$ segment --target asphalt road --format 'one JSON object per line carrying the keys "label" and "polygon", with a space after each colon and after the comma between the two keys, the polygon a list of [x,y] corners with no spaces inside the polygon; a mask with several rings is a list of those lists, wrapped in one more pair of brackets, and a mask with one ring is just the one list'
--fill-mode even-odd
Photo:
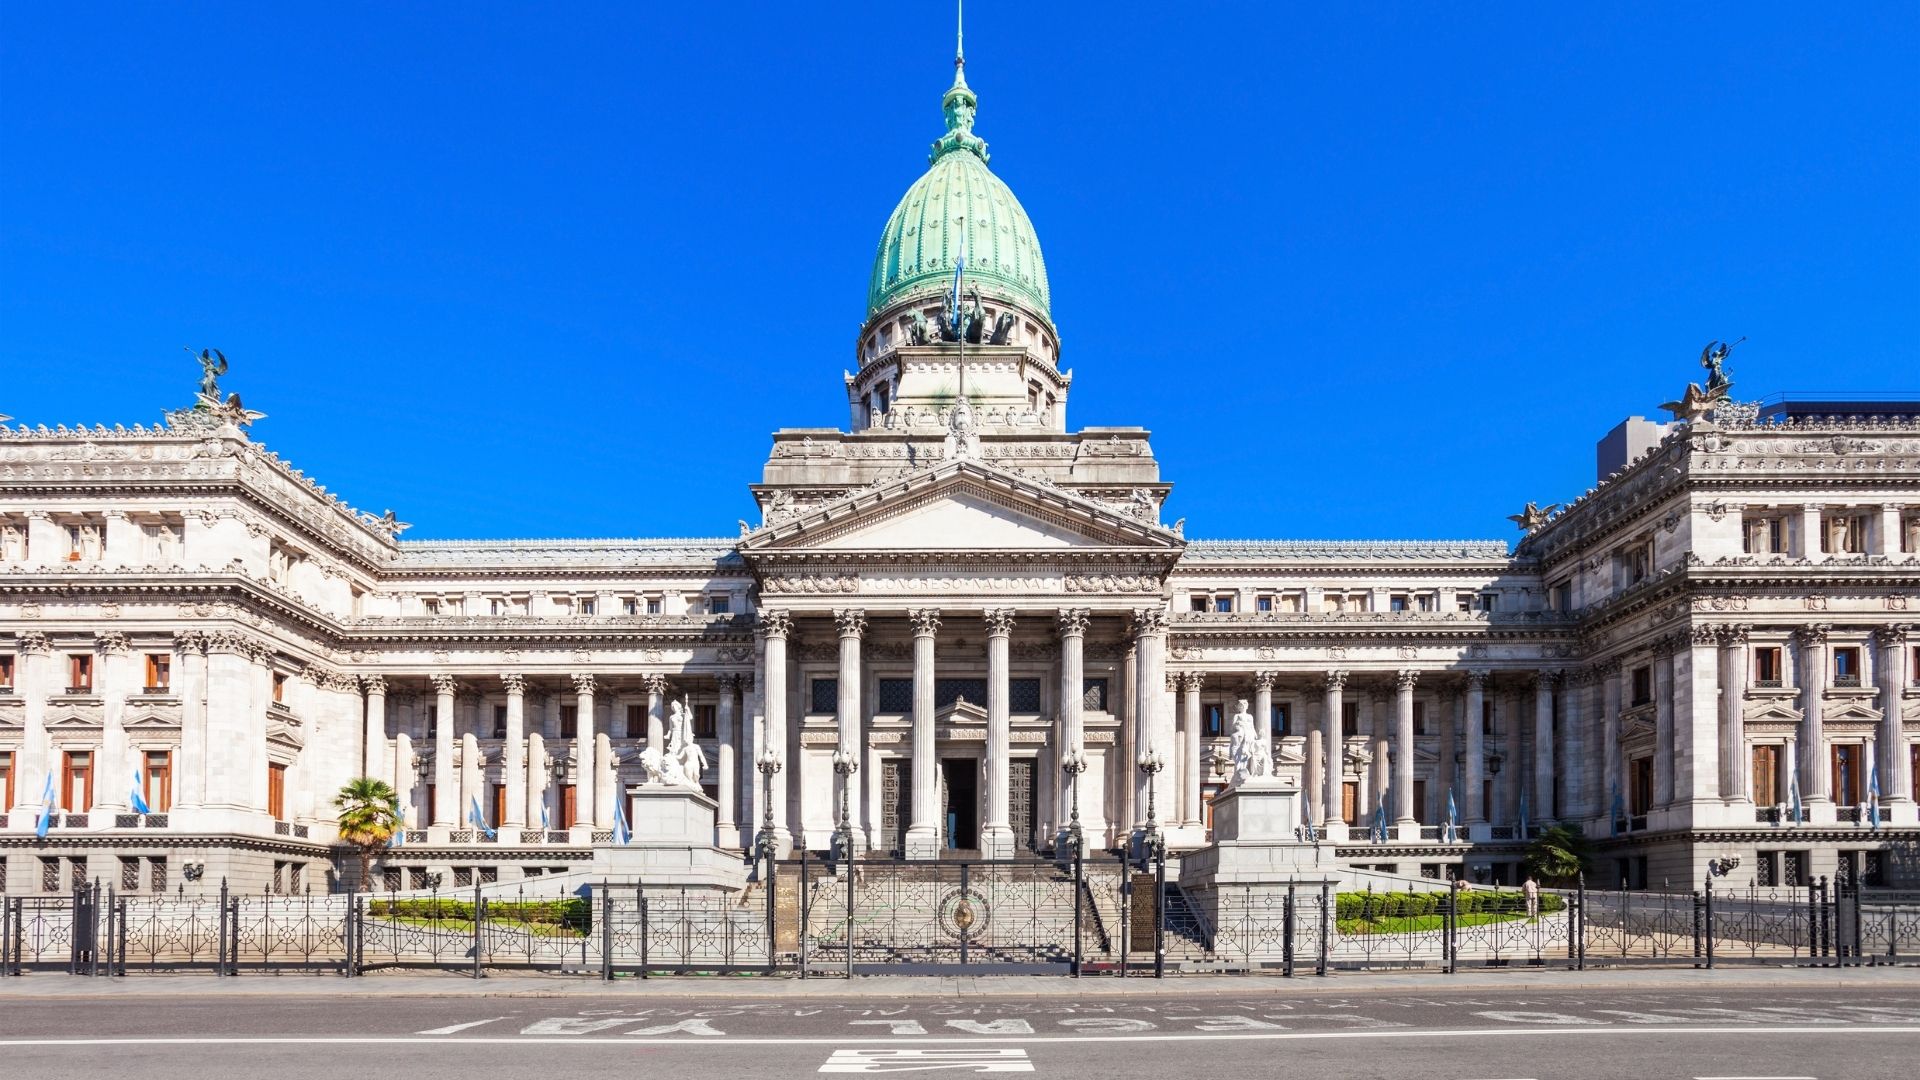
{"label": "asphalt road", "polygon": [[1160,993],[1094,1000],[1018,995],[949,999],[744,1001],[734,998],[599,996],[538,997],[275,995],[268,984],[256,994],[41,998],[11,993],[0,1005],[0,1077],[45,1080],[121,1075],[150,1080],[392,1075],[413,1079],[616,1075],[655,1069],[673,1077],[792,1077],[844,1072],[1023,1072],[1060,1077],[1372,1077],[1507,1080],[1559,1078],[1909,1078],[1920,1074],[1920,997],[1907,988],[1849,990],[1442,991],[1234,997],[1189,995],[1174,983]]}

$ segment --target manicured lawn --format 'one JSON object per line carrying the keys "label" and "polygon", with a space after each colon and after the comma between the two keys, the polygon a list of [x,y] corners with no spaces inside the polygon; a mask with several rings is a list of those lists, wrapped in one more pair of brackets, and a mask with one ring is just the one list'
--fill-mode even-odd
{"label": "manicured lawn", "polygon": [[[1385,917],[1371,920],[1353,919],[1339,919],[1337,925],[1340,933],[1348,935],[1383,934],[1400,934],[1441,930],[1444,919],[1443,915],[1434,914],[1405,917]],[[1484,912],[1469,912],[1457,916],[1458,926],[1471,926],[1516,921],[1529,921],[1525,915]]]}

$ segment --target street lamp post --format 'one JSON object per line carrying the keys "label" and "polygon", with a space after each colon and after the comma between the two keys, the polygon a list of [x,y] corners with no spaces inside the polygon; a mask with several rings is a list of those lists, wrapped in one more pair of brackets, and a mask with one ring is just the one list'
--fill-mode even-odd
{"label": "street lamp post", "polygon": [[837,829],[837,844],[844,860],[846,883],[847,918],[845,934],[846,960],[846,974],[850,980],[853,975],[854,941],[855,884],[852,863],[854,853],[853,835],[849,814],[849,788],[858,769],[858,761],[854,750],[836,750],[832,757],[833,769],[841,779],[840,820]]}
{"label": "street lamp post", "polygon": [[1075,748],[1064,755],[1061,764],[1062,771],[1069,777],[1071,796],[1071,815],[1066,837],[1071,847],[1075,891],[1073,977],[1079,978],[1083,952],[1083,929],[1081,909],[1081,898],[1084,870],[1083,862],[1084,838],[1080,820],[1078,786],[1081,774],[1089,767],[1084,751]]}
{"label": "street lamp post", "polygon": [[1139,754],[1136,765],[1149,779],[1146,831],[1142,838],[1142,858],[1151,860],[1155,870],[1154,972],[1156,978],[1164,977],[1165,939],[1164,897],[1165,893],[1165,841],[1158,827],[1156,812],[1156,777],[1166,766],[1165,760],[1155,749],[1149,748]]}
{"label": "street lamp post", "polygon": [[773,777],[781,770],[783,763],[779,750],[769,744],[756,759],[756,766],[763,778],[763,815],[760,830],[756,842],[756,853],[764,862],[763,881],[766,898],[766,911],[768,942],[768,973],[774,970],[777,952],[776,925],[776,871],[777,847],[773,833],[774,814],[771,799]]}

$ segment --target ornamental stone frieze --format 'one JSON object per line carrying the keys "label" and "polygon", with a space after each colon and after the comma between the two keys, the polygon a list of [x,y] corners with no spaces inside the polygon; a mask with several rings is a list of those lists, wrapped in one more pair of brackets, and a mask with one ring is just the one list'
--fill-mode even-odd
{"label": "ornamental stone frieze", "polygon": [[810,575],[770,575],[762,580],[762,591],[767,594],[777,595],[852,594],[860,591],[860,578],[853,575]]}

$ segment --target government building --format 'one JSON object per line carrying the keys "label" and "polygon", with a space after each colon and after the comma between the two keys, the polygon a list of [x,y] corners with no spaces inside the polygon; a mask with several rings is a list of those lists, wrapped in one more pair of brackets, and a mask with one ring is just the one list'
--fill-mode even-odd
{"label": "government building", "polygon": [[[1517,515],[1518,542],[1193,540],[1161,511],[1171,488],[1145,427],[1072,427],[1066,362],[1036,230],[974,132],[975,97],[957,60],[941,138],[881,232],[845,394],[847,426],[779,430],[752,493],[759,515],[716,538],[406,541],[395,515],[357,511],[248,433],[257,417],[219,387],[226,359],[208,351],[196,401],[153,426],[0,426],[0,876],[8,894],[58,892],[85,878],[144,894],[217,883],[291,893],[350,887],[358,860],[335,840],[331,798],[351,777],[378,776],[400,791],[406,828],[374,865],[376,889],[502,884],[582,870],[630,824],[628,795],[685,709],[722,849],[826,852],[846,843],[869,859],[1034,858],[1062,852],[1076,823],[1089,849],[1129,850],[1152,830],[1178,858],[1208,847],[1236,715],[1250,714],[1272,772],[1298,791],[1299,838],[1338,866],[1511,884],[1530,836],[1557,822],[1585,830],[1607,888],[1694,884],[1716,863],[1742,885],[1802,885],[1818,874],[1882,885],[1919,884],[1920,636],[1920,405],[1886,401],[1737,401],[1716,348],[1664,423],[1632,417],[1600,441],[1595,486]],[[1685,381],[1648,389],[1649,412]]]}

